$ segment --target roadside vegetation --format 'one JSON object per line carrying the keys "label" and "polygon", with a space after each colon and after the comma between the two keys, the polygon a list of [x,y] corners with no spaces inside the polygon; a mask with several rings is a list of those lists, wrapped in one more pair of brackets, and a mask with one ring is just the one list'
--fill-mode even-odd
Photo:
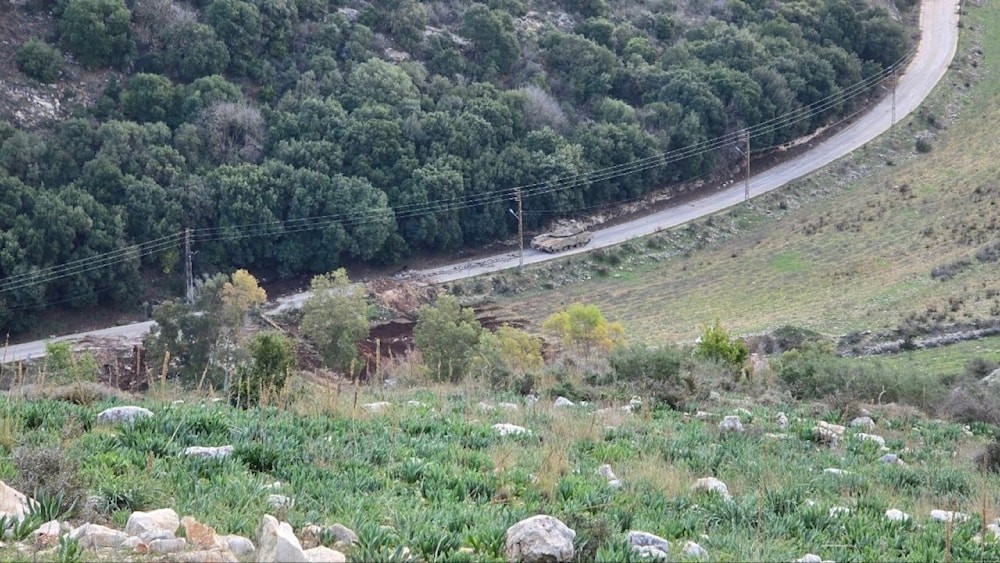
{"label": "roadside vegetation", "polygon": [[[0,130],[0,331],[18,333],[31,329],[39,313],[53,306],[72,309],[118,304],[126,309],[182,291],[186,242],[193,243],[198,277],[245,268],[268,280],[323,274],[347,264],[390,265],[416,253],[440,255],[509,239],[518,229],[510,213],[517,187],[523,187],[524,224],[533,231],[557,218],[629,201],[674,182],[730,173],[741,159],[731,146],[740,131],[750,128],[757,149],[779,146],[849,114],[882,92],[879,85],[907,56],[916,12],[908,0],[879,6],[852,0],[826,0],[804,4],[629,2],[415,2],[185,0],[39,0],[5,6],[10,53]],[[76,92],[81,82],[97,93]],[[28,120],[44,107],[46,118]]]}

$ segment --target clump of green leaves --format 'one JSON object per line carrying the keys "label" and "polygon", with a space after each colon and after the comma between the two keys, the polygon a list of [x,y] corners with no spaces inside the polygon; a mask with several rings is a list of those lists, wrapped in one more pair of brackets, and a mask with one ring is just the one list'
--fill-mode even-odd
{"label": "clump of green leaves", "polygon": [[731,337],[729,332],[720,322],[718,318],[713,323],[705,326],[697,343],[695,352],[697,356],[721,362],[737,369],[741,368],[748,357],[749,352],[746,344],[743,340]]}
{"label": "clump of green leaves", "polygon": [[239,367],[237,383],[231,391],[232,402],[236,405],[245,408],[259,404],[263,398],[274,395],[284,388],[285,383],[295,365],[294,344],[285,336],[275,333],[262,333],[255,336],[250,345],[250,359]]}
{"label": "clump of green leaves", "polygon": [[15,62],[19,70],[28,76],[44,83],[52,83],[63,70],[63,55],[57,48],[53,47],[38,39],[30,39],[17,52],[15,56]]}

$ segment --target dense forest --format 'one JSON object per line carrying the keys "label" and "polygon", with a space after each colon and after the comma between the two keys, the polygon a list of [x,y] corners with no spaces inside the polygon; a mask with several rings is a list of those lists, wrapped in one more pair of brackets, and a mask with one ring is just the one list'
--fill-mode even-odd
{"label": "dense forest", "polygon": [[15,49],[19,80],[55,90],[70,68],[101,77],[103,95],[74,107],[68,117],[28,126],[10,114],[0,118],[0,327],[15,333],[29,328],[38,311],[51,306],[72,307],[139,301],[141,272],[179,278],[187,228],[199,273],[248,268],[273,278],[328,272],[347,262],[393,263],[416,251],[444,253],[507,238],[518,229],[509,211],[519,190],[523,195],[525,227],[535,230],[557,217],[636,198],[669,183],[703,177],[741,158],[732,145],[747,129],[757,150],[776,146],[853,112],[906,57],[911,41],[904,25],[914,4],[876,6],[861,0],[730,0],[722,1],[492,0],[485,3],[402,0],[31,0],[0,8],[47,17],[46,34],[2,49]]}

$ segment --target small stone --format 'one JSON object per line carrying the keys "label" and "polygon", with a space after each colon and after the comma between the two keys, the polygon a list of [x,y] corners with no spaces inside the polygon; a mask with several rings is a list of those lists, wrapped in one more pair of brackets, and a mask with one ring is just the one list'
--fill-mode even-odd
{"label": "small stone", "polygon": [[825,468],[823,471],[824,474],[837,475],[850,475],[852,472],[837,468]]}
{"label": "small stone", "polygon": [[570,561],[574,555],[574,540],[576,533],[557,518],[547,515],[537,515],[516,523],[508,529],[506,533],[505,554],[508,561],[520,561],[526,563],[556,563]]}
{"label": "small stone", "polygon": [[98,423],[112,424],[122,422],[126,422],[130,423],[139,418],[153,416],[153,412],[142,407],[134,406],[120,406],[107,409],[101,412],[97,416]]}
{"label": "small stone", "polygon": [[617,477],[609,464],[603,464],[597,469],[596,473],[603,478],[608,481],[617,479]]}
{"label": "small stone", "polygon": [[245,537],[233,534],[217,536],[217,542],[225,549],[237,555],[248,555],[254,553],[256,549],[252,541]]}
{"label": "small stone", "polygon": [[575,406],[575,403],[568,399],[560,396],[553,403],[553,407],[558,408]]}
{"label": "small stone", "polygon": [[871,417],[867,416],[860,416],[855,418],[850,421],[849,426],[853,428],[864,428],[869,430],[873,430],[876,425],[874,421]]}
{"label": "small stone", "polygon": [[713,477],[709,477],[705,478],[700,478],[692,485],[691,489],[695,491],[704,491],[715,492],[721,495],[724,499],[728,500],[731,498],[726,484],[720,480]]}
{"label": "small stone", "polygon": [[423,403],[419,401],[414,400],[410,400],[407,402],[407,406],[415,408],[422,407],[427,406]]}
{"label": "small stone", "polygon": [[525,434],[530,432],[523,427],[512,424],[503,423],[493,424],[493,427],[501,436]]}
{"label": "small stone", "polygon": [[718,426],[721,432],[743,432],[744,429],[739,416],[732,415],[728,416],[725,416]]}
{"label": "small stone", "polygon": [[294,503],[293,499],[285,495],[271,494],[267,498],[267,503],[271,508],[276,510],[292,506]]}
{"label": "small stone", "polygon": [[391,403],[383,401],[379,402],[376,402],[364,404],[361,406],[366,410],[373,413],[378,413],[387,410],[391,407]]}
{"label": "small stone", "polygon": [[855,435],[855,437],[864,441],[872,442],[876,444],[880,447],[885,447],[885,439],[878,435],[863,433],[859,433]]}
{"label": "small stone", "polygon": [[193,545],[201,548],[208,549],[214,547],[219,543],[215,529],[211,527],[199,522],[194,518],[190,516],[186,516],[181,519],[181,524],[185,530],[185,538]]}
{"label": "small stone", "polygon": [[641,557],[646,557],[654,559],[668,559],[670,547],[667,540],[656,535],[647,532],[634,530],[627,533],[626,539],[634,551],[638,552]]}
{"label": "small stone", "polygon": [[311,563],[346,563],[347,560],[345,554],[333,549],[323,546],[318,546],[310,549],[304,550],[304,554],[307,560]]}
{"label": "small stone", "polygon": [[185,550],[187,546],[187,542],[182,538],[174,538],[170,539],[158,539],[153,541],[148,544],[150,553],[174,553]]}
{"label": "small stone", "polygon": [[485,402],[481,401],[478,404],[478,408],[481,410],[486,411],[490,411],[495,410],[496,407]]}
{"label": "small stone", "polygon": [[830,508],[828,512],[828,516],[832,518],[843,515],[848,515],[852,512],[850,508],[838,506],[835,506]]}
{"label": "small stone", "polygon": [[930,511],[930,516],[931,520],[939,522],[963,522],[969,519],[969,516],[963,513],[952,511],[939,510],[935,509]]}
{"label": "small stone", "polygon": [[498,403],[497,407],[509,411],[513,411],[519,409],[519,407],[517,404],[506,402]]}
{"label": "small stone", "polygon": [[709,557],[708,551],[698,544],[692,541],[687,541],[684,546],[683,552],[685,556],[695,558],[704,559],[708,559]]}
{"label": "small stone", "polygon": [[779,412],[777,416],[777,420],[776,421],[779,428],[784,429],[788,427],[789,421],[787,417],[784,412]]}
{"label": "small stone", "polygon": [[885,517],[891,521],[898,522],[903,522],[908,521],[911,519],[910,515],[898,509],[890,509],[885,512]]}
{"label": "small stone", "polygon": [[709,420],[715,416],[711,413],[700,410],[695,413],[694,417],[699,420]]}
{"label": "small stone", "polygon": [[[124,529],[125,533],[131,536],[141,536],[148,532],[167,532],[173,537],[180,525],[180,521],[175,511],[171,509],[167,508],[147,512],[139,511],[133,512],[129,517]],[[150,540],[143,538],[148,543]]]}
{"label": "small stone", "polygon": [[232,454],[234,450],[233,445],[225,445],[227,446],[215,447],[211,447],[193,446],[189,447],[184,450],[184,455],[208,458],[220,459],[228,456]]}
{"label": "small stone", "polygon": [[618,479],[612,479],[607,482],[607,483],[610,488],[617,489],[621,488],[623,485],[622,481]]}
{"label": "small stone", "polygon": [[795,561],[798,563],[822,563],[822,558],[817,555],[811,553],[807,553],[800,558]]}
{"label": "small stone", "polygon": [[304,563],[308,561],[299,541],[288,523],[279,521],[271,515],[264,515],[258,528],[257,555],[256,559],[259,563],[272,562]]}

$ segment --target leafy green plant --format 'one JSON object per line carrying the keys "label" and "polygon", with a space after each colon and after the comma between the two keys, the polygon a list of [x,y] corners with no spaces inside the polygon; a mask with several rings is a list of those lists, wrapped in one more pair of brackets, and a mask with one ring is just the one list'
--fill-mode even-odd
{"label": "leafy green plant", "polygon": [[28,76],[44,83],[52,83],[62,71],[64,61],[62,54],[57,48],[53,47],[38,39],[31,39],[19,48],[15,56],[15,62],[19,70]]}
{"label": "leafy green plant", "polygon": [[84,549],[79,545],[79,539],[71,538],[67,533],[59,536],[59,546],[56,552],[56,561],[59,563],[78,563],[83,561]]}
{"label": "leafy green plant", "polygon": [[696,355],[725,363],[735,369],[741,368],[748,357],[749,353],[746,343],[742,340],[731,337],[727,329],[722,326],[718,318],[712,324],[704,326],[702,333],[696,344]]}

